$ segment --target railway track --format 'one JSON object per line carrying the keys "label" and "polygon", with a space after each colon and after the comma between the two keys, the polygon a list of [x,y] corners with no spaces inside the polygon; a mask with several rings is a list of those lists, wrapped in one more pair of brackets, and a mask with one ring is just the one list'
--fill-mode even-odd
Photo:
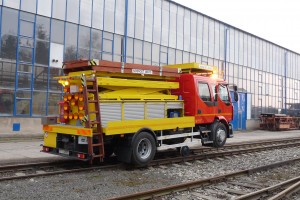
{"label": "railway track", "polygon": [[[165,152],[165,154],[161,154],[154,160],[148,166],[155,166],[172,164],[198,160],[210,159],[235,155],[248,154],[262,151],[275,149],[282,148],[287,148],[291,147],[300,146],[300,138],[293,138],[291,139],[257,142],[242,143],[236,144],[228,145],[222,148],[217,149],[204,147],[206,148],[193,149],[192,155],[187,157],[183,157],[174,151],[169,152]],[[99,166],[90,166],[85,163],[77,161],[69,160],[71,161],[49,162],[33,163],[14,165],[9,165],[0,167],[0,181],[29,178],[41,176],[46,176],[58,174],[80,172],[90,170],[95,170],[112,168],[124,166],[124,165],[117,163],[115,159],[111,159],[110,161],[103,164]]]}
{"label": "railway track", "polygon": [[[245,200],[256,199],[265,199],[267,198],[273,200],[281,199],[283,197],[291,196],[300,191],[300,177],[298,176],[282,181],[278,181],[274,185],[274,176],[282,174],[283,172],[282,168],[291,166],[300,167],[300,158],[296,158],[289,160],[275,163],[268,165],[234,172],[218,176],[187,182],[180,184],[172,185],[165,187],[117,197],[111,198],[108,200],[122,200],[145,199],[161,199],[165,200],[174,199],[212,199],[216,200],[227,199]],[[253,177],[259,177],[259,176],[263,178],[261,180],[253,179]],[[268,172],[262,177],[263,171]]]}

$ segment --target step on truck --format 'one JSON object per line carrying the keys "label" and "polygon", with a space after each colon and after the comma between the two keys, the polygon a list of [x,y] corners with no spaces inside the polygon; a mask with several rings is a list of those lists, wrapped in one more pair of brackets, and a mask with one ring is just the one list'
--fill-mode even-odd
{"label": "step on truck", "polygon": [[[194,63],[171,65],[161,67],[154,66],[95,60],[66,61],[63,66],[65,76],[55,77],[63,87],[63,100],[58,102],[59,116],[47,116],[42,118],[42,122],[44,134],[43,152],[74,158],[90,162],[102,162],[114,153],[120,161],[138,166],[146,166],[154,157],[156,152],[171,149],[178,149],[183,156],[188,156],[190,147],[200,145],[215,147],[222,147],[226,142],[227,138],[233,137],[232,125],[230,123],[233,118],[233,107],[228,85],[224,80],[217,78],[216,67]],[[236,102],[238,96],[234,87],[234,98]]]}

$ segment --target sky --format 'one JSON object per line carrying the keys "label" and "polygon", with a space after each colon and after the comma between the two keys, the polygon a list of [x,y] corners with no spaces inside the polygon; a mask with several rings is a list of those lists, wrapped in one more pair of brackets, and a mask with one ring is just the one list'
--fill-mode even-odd
{"label": "sky", "polygon": [[260,37],[293,51],[300,53],[300,0],[172,0],[174,1],[214,18]]}

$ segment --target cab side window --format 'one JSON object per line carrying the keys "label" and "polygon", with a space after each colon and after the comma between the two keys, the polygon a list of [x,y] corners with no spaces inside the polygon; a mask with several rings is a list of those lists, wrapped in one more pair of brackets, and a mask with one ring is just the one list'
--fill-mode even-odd
{"label": "cab side window", "polygon": [[229,101],[229,96],[228,92],[227,87],[223,85],[219,85],[219,96],[222,101],[227,102]]}
{"label": "cab side window", "polygon": [[211,96],[208,84],[204,83],[200,83],[199,81],[198,86],[199,97],[204,101],[211,101]]}

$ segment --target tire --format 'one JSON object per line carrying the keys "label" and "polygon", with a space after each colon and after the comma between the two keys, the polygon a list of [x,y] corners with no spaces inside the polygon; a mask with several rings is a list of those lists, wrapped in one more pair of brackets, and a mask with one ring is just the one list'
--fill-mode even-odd
{"label": "tire", "polygon": [[226,142],[227,136],[227,129],[225,125],[223,123],[219,122],[215,122],[215,124],[214,124],[212,129],[213,141],[213,146],[218,148],[224,146]]}
{"label": "tire", "polygon": [[136,136],[132,142],[132,164],[136,166],[142,167],[147,166],[149,162],[153,159],[156,152],[156,145],[154,137],[149,133],[147,132],[141,132]]}

